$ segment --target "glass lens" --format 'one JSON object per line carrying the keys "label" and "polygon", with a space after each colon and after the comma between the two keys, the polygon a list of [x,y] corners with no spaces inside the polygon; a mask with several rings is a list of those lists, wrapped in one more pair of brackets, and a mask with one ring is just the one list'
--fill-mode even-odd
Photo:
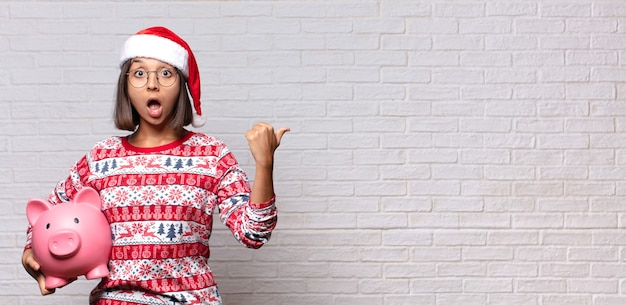
{"label": "glass lens", "polygon": [[133,87],[140,88],[146,85],[147,83],[148,78],[148,74],[145,70],[141,69],[137,69],[129,71],[128,76],[128,80],[129,82]]}
{"label": "glass lens", "polygon": [[176,79],[176,72],[171,70],[167,68],[164,68],[157,71],[157,78],[160,85],[167,87],[173,85]]}

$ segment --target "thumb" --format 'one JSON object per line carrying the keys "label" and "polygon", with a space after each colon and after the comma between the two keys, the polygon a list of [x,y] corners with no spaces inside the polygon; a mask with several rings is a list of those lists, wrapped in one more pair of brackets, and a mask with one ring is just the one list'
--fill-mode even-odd
{"label": "thumb", "polygon": [[46,288],[45,283],[45,277],[42,275],[37,278],[37,281],[42,295],[46,295],[51,294],[55,292],[55,290],[54,288],[50,289]]}
{"label": "thumb", "polygon": [[279,145],[283,136],[285,133],[290,131],[290,128],[286,127],[282,127],[277,131],[276,136],[277,144]]}

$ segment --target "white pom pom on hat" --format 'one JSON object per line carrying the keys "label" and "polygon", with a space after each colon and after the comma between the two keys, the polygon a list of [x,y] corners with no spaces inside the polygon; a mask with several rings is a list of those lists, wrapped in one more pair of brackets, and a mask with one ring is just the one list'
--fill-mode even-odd
{"label": "white pom pom on hat", "polygon": [[187,79],[187,84],[192,100],[194,110],[192,126],[196,127],[200,127],[204,125],[205,121],[202,117],[200,98],[200,78],[197,64],[193,53],[188,44],[181,38],[169,29],[159,26],[142,29],[127,39],[121,51],[120,66],[124,64],[129,59],[137,57],[142,57],[153,58],[168,63],[179,69]]}

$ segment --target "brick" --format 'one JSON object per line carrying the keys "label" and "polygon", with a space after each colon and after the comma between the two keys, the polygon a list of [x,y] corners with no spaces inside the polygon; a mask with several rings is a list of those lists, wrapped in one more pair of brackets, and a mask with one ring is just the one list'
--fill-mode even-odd
{"label": "brick", "polygon": [[538,299],[540,298],[537,294],[531,293],[517,293],[513,294],[509,293],[503,294],[493,294],[489,301],[489,304],[496,305],[536,305],[540,304]]}
{"label": "brick", "polygon": [[434,146],[440,148],[457,148],[464,147],[477,149],[483,147],[482,142],[482,135],[475,133],[458,133],[456,134],[446,134],[438,135],[434,137]]}
{"label": "brick", "polygon": [[[496,35],[485,37],[485,50],[533,50],[537,49],[539,43],[537,37],[530,35]],[[514,53],[515,56],[520,56],[525,57],[524,55]]]}
{"label": "brick", "polygon": [[[421,198],[417,198],[411,197],[412,198],[400,197],[395,198],[391,197],[387,197],[382,200],[382,210],[388,212],[406,212],[429,211],[431,208],[431,204],[429,200]],[[408,217],[411,219],[411,216]]]}
{"label": "brick", "polygon": [[447,165],[432,165],[432,173],[431,177],[438,180],[441,179],[452,179],[456,178],[461,179],[480,179],[482,176],[482,168],[475,166],[469,166]]}
{"label": "brick", "polygon": [[458,33],[459,29],[459,22],[454,19],[415,19],[413,20],[408,20],[408,33],[417,34],[451,34]]}
{"label": "brick", "polygon": [[[329,69],[327,72],[327,77],[328,81],[335,83],[343,83],[347,82],[362,83],[380,82],[380,77],[376,69],[366,68],[357,69],[353,68],[338,68],[336,69]],[[305,74],[311,74],[310,72]]]}
{"label": "brick", "polygon": [[516,32],[523,33],[560,33],[564,32],[565,28],[565,21],[557,19],[537,19],[535,18],[531,19],[527,19],[523,18],[525,19],[520,19],[515,22],[515,26]]}
{"label": "brick", "polygon": [[497,262],[489,265],[487,273],[490,277],[498,278],[499,277],[536,277],[538,274],[538,268],[537,264],[529,263],[517,263],[501,262]]}
{"label": "brick", "polygon": [[540,80],[543,82],[586,82],[590,80],[590,71],[586,68],[580,68],[576,67],[574,68],[568,67],[566,68],[557,68],[547,69],[540,72]]}
{"label": "brick", "polygon": [[540,6],[542,16],[551,17],[584,17],[591,16],[592,6],[591,4],[579,3],[573,3],[545,4],[545,3]]}
{"label": "brick", "polygon": [[566,291],[566,280],[556,280],[538,279],[536,280],[520,280],[516,282],[515,287],[516,290],[521,292],[538,293],[549,291],[556,293],[562,293]]}
{"label": "brick", "polygon": [[481,232],[452,232],[443,231],[439,232],[435,232],[433,237],[433,241],[434,245],[441,246],[473,246],[484,245],[486,242],[486,234]]}
{"label": "brick", "polygon": [[432,237],[430,233],[419,230],[394,229],[390,230],[383,231],[382,238],[384,241],[383,246],[426,246],[432,244]]}
{"label": "brick", "polygon": [[626,4],[618,2],[616,3],[596,3],[592,4],[593,10],[593,16],[612,17],[624,16],[626,13]]}
{"label": "brick", "polygon": [[502,3],[500,2],[495,2],[491,3],[487,3],[486,10],[486,16],[531,16],[536,15],[538,10],[538,6],[536,3],[516,2],[511,3],[507,2]]}
{"label": "brick", "polygon": [[273,7],[271,5],[264,3],[249,3],[229,2],[224,3],[220,3],[219,11],[222,16],[248,17],[253,16],[271,16]]}
{"label": "brick", "polygon": [[493,198],[485,198],[484,203],[484,210],[488,212],[528,212],[534,210],[534,202],[527,198],[520,197],[511,199],[507,198]]}
{"label": "brick", "polygon": [[355,33],[383,33],[388,34],[401,33],[405,33],[405,20],[400,18],[395,19],[389,18],[380,20],[376,19],[370,20],[355,20],[353,25]]}
{"label": "brick", "polygon": [[475,17],[484,16],[485,5],[481,3],[464,3],[460,4],[444,3],[438,3],[434,5],[433,14],[434,16],[443,17]]}
{"label": "brick", "polygon": [[[301,20],[298,24],[291,27],[290,33],[297,33],[301,31],[308,33],[348,33],[352,32],[353,28],[353,22],[347,20],[339,19],[334,20]],[[269,24],[276,25],[273,21]]]}
{"label": "brick", "polygon": [[422,2],[424,3],[409,1],[395,1],[393,2],[381,2],[381,10],[383,16],[397,17],[420,16],[426,16],[430,15],[431,11],[431,3]]}
{"label": "brick", "polygon": [[[439,198],[434,200],[433,205],[433,210],[440,212],[477,212],[482,211],[483,207],[483,203],[479,200],[470,198]],[[456,225],[460,224],[460,219],[457,217],[454,218]],[[450,183],[450,185],[455,185],[454,183]]]}
{"label": "brick", "polygon": [[508,151],[502,150],[482,150],[468,149],[461,153],[458,161],[462,164],[506,164],[510,162],[510,155]]}
{"label": "brick", "polygon": [[478,247],[467,247],[462,250],[462,255],[466,261],[509,261],[513,256],[512,250],[504,247],[484,247],[486,248]]}
{"label": "brick", "polygon": [[611,279],[602,280],[598,279],[594,280],[584,279],[573,279],[568,281],[568,289],[575,293],[580,293],[603,294],[616,294],[619,289],[619,285],[618,281]]}
{"label": "brick", "polygon": [[464,19],[459,22],[459,33],[464,34],[496,34],[511,33],[512,29],[512,22],[506,19],[479,18],[475,19]]}
{"label": "brick", "polygon": [[355,3],[347,2],[345,3],[333,3],[328,5],[328,17],[332,18],[341,17],[371,17],[378,16],[379,7],[377,3]]}
{"label": "brick", "polygon": [[514,290],[512,281],[507,279],[468,279],[464,284],[464,291],[471,293],[504,293],[511,292]]}
{"label": "brick", "polygon": [[583,33],[608,33],[617,31],[618,25],[615,20],[601,20],[579,19],[572,20],[566,20],[566,31],[570,32]]}
{"label": "brick", "polygon": [[334,263],[330,264],[329,268],[329,272],[332,277],[339,278],[354,278],[352,277],[361,278],[375,278],[380,277],[382,273],[381,269],[381,264],[373,263],[365,263],[359,262],[357,263]]}
{"label": "brick", "polygon": [[443,277],[478,277],[485,276],[486,272],[486,268],[485,264],[477,263],[443,263],[439,265],[437,271],[437,275]]}
{"label": "brick", "polygon": [[[358,288],[356,282],[352,280],[346,280],[333,279],[329,280],[315,280],[307,281],[307,291],[314,293],[335,294],[354,294],[358,292]],[[299,277],[302,275],[298,275]]]}
{"label": "brick", "polygon": [[439,101],[443,100],[458,99],[459,97],[459,89],[452,86],[417,86],[418,85],[409,87],[409,98],[412,100],[434,100]]}
{"label": "brick", "polygon": [[573,50],[567,52],[566,57],[566,63],[569,65],[612,65],[616,63],[618,56],[616,52],[601,50]]}
{"label": "brick", "polygon": [[544,302],[552,304],[587,304],[589,300],[586,296],[582,296],[572,295],[571,296],[565,295],[553,295],[545,298],[544,297]]}
{"label": "brick", "polygon": [[541,116],[549,117],[562,116],[570,116],[574,117],[585,116],[589,114],[589,108],[586,102],[577,101],[565,102],[566,103],[560,102],[556,103],[554,102],[546,101],[544,102],[539,102],[537,106],[538,112]]}
{"label": "brick", "polygon": [[[488,304],[487,298],[485,294],[473,293],[464,293],[466,292],[460,294],[454,293],[442,294],[442,296],[437,298],[438,301],[449,304],[450,303],[458,302],[462,302],[464,304],[471,305]],[[424,303],[419,303],[422,304]]]}
{"label": "brick", "polygon": [[359,283],[359,289],[361,293],[368,294],[376,293],[393,294],[406,294],[410,292],[409,285],[410,281],[402,279],[385,279],[375,280],[365,279]]}
{"label": "brick", "polygon": [[[536,50],[538,51],[532,52],[514,53],[513,60],[513,66],[534,66],[556,66],[563,65],[565,61],[564,57],[561,52],[553,51],[540,51]],[[538,40],[537,44],[541,43]]]}
{"label": "brick", "polygon": [[562,245],[560,246],[567,245],[571,246],[578,245],[586,245],[590,244],[592,239],[591,234],[586,234],[582,232],[578,233],[579,232],[565,233],[551,232],[544,235],[542,244],[547,245]]}
{"label": "brick", "polygon": [[459,182],[451,181],[427,181],[423,182],[413,182],[409,183],[409,195],[429,195],[452,196],[459,195],[461,191],[460,189],[461,187]]}
{"label": "brick", "polygon": [[401,264],[389,263],[384,265],[384,276],[391,278],[418,278],[431,277],[435,275],[435,267],[429,264]]}
{"label": "brick", "polygon": [[463,284],[462,279],[432,279],[434,280],[426,279],[417,279],[411,282],[411,292],[415,294],[426,293],[431,293],[435,292],[440,293],[460,293],[463,289]]}
{"label": "brick", "polygon": [[390,135],[383,139],[382,140],[381,146],[386,149],[393,148],[424,148],[432,146],[431,138],[425,135],[400,134],[398,135]]}
{"label": "brick", "polygon": [[[456,131],[456,128],[458,120],[450,117],[461,116],[477,116],[484,112],[484,106],[470,102],[443,102],[434,104],[431,111],[434,116],[431,118],[426,118],[419,120],[413,120],[417,123],[422,122],[419,126],[430,123],[431,124],[449,123],[454,125]],[[438,127],[442,127],[435,125],[434,128]],[[440,136],[447,136],[444,134]]]}

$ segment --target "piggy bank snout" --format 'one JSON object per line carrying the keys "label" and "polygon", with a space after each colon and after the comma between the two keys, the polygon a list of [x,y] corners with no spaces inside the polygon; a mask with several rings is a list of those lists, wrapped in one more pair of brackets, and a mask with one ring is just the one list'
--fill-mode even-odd
{"label": "piggy bank snout", "polygon": [[77,232],[69,230],[65,230],[57,232],[51,236],[48,241],[48,246],[50,253],[54,256],[58,258],[67,258],[75,255],[79,250],[81,246],[81,240],[80,236]]}

